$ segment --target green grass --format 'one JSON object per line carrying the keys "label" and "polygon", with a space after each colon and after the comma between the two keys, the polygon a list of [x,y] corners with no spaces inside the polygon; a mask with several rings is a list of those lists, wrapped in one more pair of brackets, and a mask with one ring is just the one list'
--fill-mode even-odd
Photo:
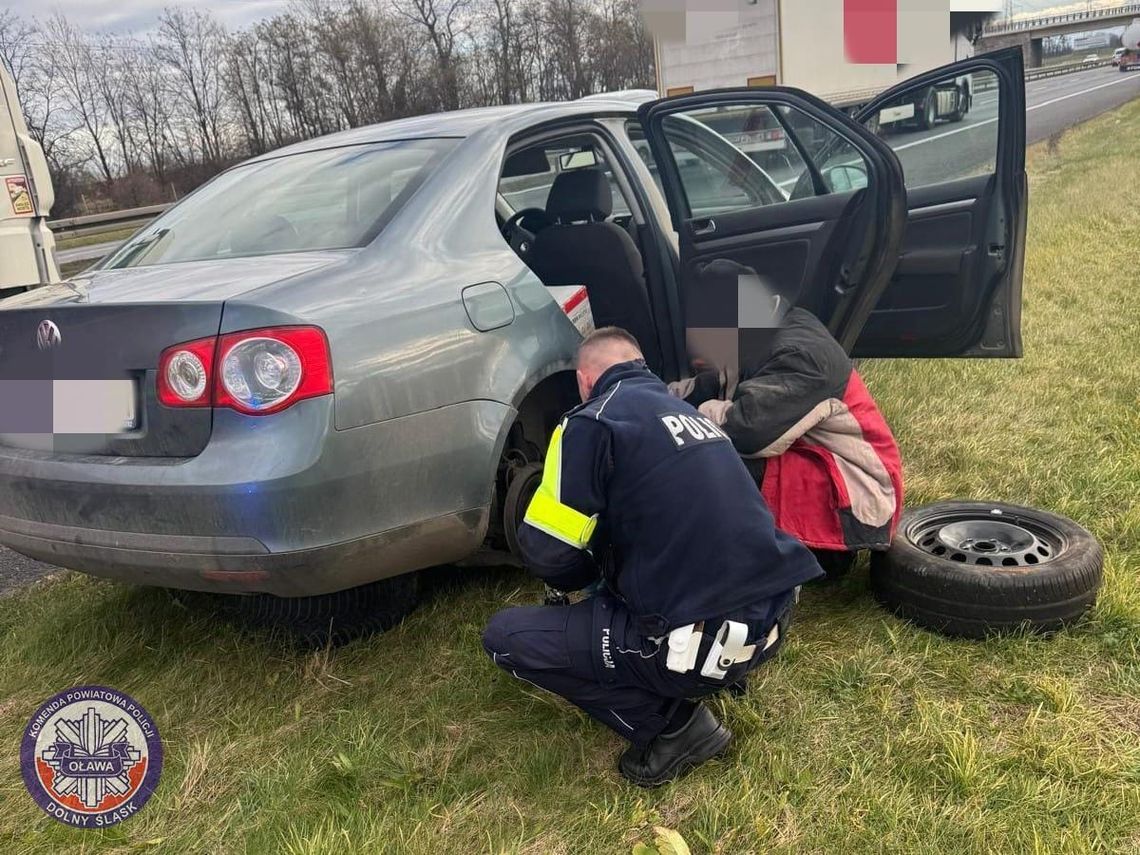
{"label": "green grass", "polygon": [[64,263],[59,265],[60,275],[62,279],[67,279],[81,272],[94,264],[97,259],[86,259],[88,260]]}
{"label": "green grass", "polygon": [[[113,231],[76,237],[62,237],[57,239],[56,248],[60,251],[98,244],[114,242],[118,243],[124,241],[138,231],[138,227],[129,227]],[[83,271],[92,266],[99,259],[92,258],[59,264],[60,276],[65,279]]]}
{"label": "green grass", "polygon": [[[123,587],[70,574],[0,603],[0,829],[14,852],[414,852],[627,853],[660,825],[679,830],[695,852],[741,853],[1002,852],[1140,852],[1140,408],[1140,300],[1135,268],[1140,246],[1133,207],[1121,202],[1121,191],[1135,175],[1134,142],[1140,135],[1140,100],[1031,152],[1031,217],[1025,300],[1025,360],[867,363],[864,374],[901,439],[912,504],[955,496],[989,497],[1050,507],[1089,526],[1107,546],[1107,575],[1100,601],[1086,621],[1050,639],[1022,636],[979,643],[948,640],[901,623],[872,604],[863,571],[837,585],[808,590],[784,655],[755,676],[745,698],[717,702],[738,738],[730,756],[663,790],[644,792],[625,785],[613,770],[618,740],[563,703],[500,675],[482,656],[478,636],[486,618],[505,603],[535,602],[540,589],[514,571],[489,571],[454,580],[397,630],[331,653],[300,654],[269,637],[241,633],[159,590]],[[156,715],[168,754],[160,789],[138,817],[104,832],[77,832],[46,818],[25,794],[16,769],[19,738],[28,716],[51,692],[85,682],[111,684],[137,697]]]}
{"label": "green grass", "polygon": [[109,242],[122,242],[134,234],[140,229],[137,225],[112,231],[73,237],[61,237],[57,239],[57,249],[62,250],[70,249]]}

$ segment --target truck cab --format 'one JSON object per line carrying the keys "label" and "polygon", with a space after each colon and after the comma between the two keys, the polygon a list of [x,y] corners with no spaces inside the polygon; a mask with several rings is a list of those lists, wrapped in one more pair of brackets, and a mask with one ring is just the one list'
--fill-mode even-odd
{"label": "truck cab", "polygon": [[47,225],[47,218],[55,198],[46,158],[39,143],[30,135],[17,98],[15,83],[5,68],[0,63],[0,182],[3,186],[3,196],[0,200],[0,299],[46,283],[58,281],[59,275],[54,256],[54,238]]}

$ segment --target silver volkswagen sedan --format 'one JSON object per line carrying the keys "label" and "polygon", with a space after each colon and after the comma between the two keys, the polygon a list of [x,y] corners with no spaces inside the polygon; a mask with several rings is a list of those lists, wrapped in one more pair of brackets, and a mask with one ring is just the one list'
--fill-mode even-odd
{"label": "silver volkswagen sedan", "polygon": [[[487,108],[406,119],[309,140],[247,161],[224,172],[138,233],[92,271],[0,302],[0,542],[29,556],[96,575],[171,588],[303,598],[367,586],[401,611],[414,604],[413,587],[376,588],[427,566],[463,561],[488,546],[507,550],[536,479],[549,431],[575,402],[572,362],[576,344],[589,325],[618,324],[639,337],[651,367],[668,380],[687,375],[694,333],[748,346],[750,284],[817,312],[848,350],[859,356],[1017,356],[1020,352],[1020,290],[1026,214],[1023,75],[1018,50],[970,59],[902,83],[852,118],[798,89],[720,90],[653,101],[652,93],[622,93],[566,103]],[[915,91],[967,75],[986,101],[960,126],[881,138],[877,126],[914,102]]]}

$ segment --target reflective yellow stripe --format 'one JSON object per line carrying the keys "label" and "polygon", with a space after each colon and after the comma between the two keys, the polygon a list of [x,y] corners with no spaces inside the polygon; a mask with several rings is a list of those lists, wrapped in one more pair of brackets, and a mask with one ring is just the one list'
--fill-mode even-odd
{"label": "reflective yellow stripe", "polygon": [[526,523],[578,549],[584,549],[588,544],[596,525],[596,517],[589,517],[557,501],[545,493],[541,486],[532,499],[524,519]]}
{"label": "reflective yellow stripe", "polygon": [[561,446],[562,434],[566,423],[564,420],[553,432],[545,462],[542,480],[526,511],[524,522],[577,549],[585,549],[596,527],[597,516],[588,516],[562,503],[560,494],[561,466]]}

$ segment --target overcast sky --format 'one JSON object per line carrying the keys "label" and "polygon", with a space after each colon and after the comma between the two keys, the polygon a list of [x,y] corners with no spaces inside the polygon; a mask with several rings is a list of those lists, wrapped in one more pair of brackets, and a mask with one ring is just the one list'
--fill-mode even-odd
{"label": "overcast sky", "polygon": [[283,10],[288,4],[286,0],[45,0],[0,0],[0,4],[25,17],[46,17],[59,11],[75,24],[86,29],[119,32],[145,32],[153,27],[162,9],[169,6],[195,6],[213,11],[228,27],[240,27]]}
{"label": "overcast sky", "polygon": [[[25,17],[46,17],[58,10],[62,12],[74,23],[86,29],[116,32],[144,32],[152,28],[161,10],[167,6],[197,6],[211,10],[230,28],[238,28],[282,10],[288,5],[288,0],[0,0],[0,4]],[[1015,0],[1014,7],[1019,12],[1031,12],[1048,8],[1069,6],[1082,9],[1087,5],[1085,1],[1059,0]],[[1108,0],[1096,0],[1093,5],[1105,5]]]}

